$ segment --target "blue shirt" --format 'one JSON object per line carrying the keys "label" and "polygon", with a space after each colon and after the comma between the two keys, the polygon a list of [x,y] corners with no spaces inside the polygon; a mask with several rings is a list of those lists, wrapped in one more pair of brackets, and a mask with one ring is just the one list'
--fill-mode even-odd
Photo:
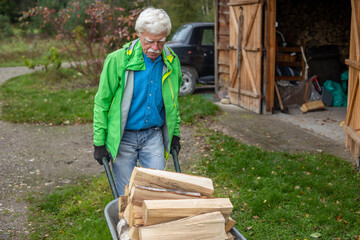
{"label": "blue shirt", "polygon": [[144,71],[134,71],[134,88],[132,100],[126,125],[124,130],[137,130],[146,129],[152,127],[161,127],[165,121],[165,112],[162,94],[162,78],[163,62],[161,54],[154,62],[143,53],[144,60],[146,68]]}

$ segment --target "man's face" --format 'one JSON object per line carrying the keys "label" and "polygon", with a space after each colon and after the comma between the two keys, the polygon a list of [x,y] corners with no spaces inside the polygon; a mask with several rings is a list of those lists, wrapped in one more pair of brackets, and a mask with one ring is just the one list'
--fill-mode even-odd
{"label": "man's face", "polygon": [[152,34],[145,31],[140,35],[138,32],[138,36],[140,39],[143,51],[146,55],[148,57],[153,61],[155,61],[158,56],[160,55],[163,49],[166,39],[166,32],[164,32],[160,34]]}

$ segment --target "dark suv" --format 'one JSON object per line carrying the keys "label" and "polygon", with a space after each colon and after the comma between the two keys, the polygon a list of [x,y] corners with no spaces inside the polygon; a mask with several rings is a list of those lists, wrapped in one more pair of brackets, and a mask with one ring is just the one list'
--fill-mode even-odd
{"label": "dark suv", "polygon": [[171,41],[166,43],[178,56],[181,64],[183,81],[180,91],[180,95],[190,94],[194,92],[197,83],[202,84],[214,84],[214,23],[208,22],[199,22],[197,23],[190,23],[183,25],[176,31],[171,39]]}

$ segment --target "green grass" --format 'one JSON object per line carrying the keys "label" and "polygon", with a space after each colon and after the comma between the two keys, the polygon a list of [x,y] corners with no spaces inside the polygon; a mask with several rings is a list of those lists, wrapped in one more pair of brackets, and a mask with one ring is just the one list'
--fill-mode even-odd
{"label": "green grass", "polygon": [[68,69],[62,69],[59,71],[42,72],[38,71],[33,73],[17,77],[9,80],[0,86],[0,98],[3,102],[1,119],[6,121],[18,123],[31,123],[54,124],[72,124],[92,122],[93,101],[97,88],[88,86],[86,79],[72,70]]}
{"label": "green grass", "polygon": [[202,119],[209,116],[213,116],[220,112],[220,108],[216,105],[211,103],[211,101],[207,100],[207,99],[200,95],[188,95],[180,97],[179,98],[179,106],[181,119],[183,123],[191,124],[195,124],[196,123],[198,119]]}
{"label": "green grass", "polygon": [[312,239],[311,234],[321,234],[321,239],[353,239],[360,234],[360,198],[359,175],[351,164],[334,156],[323,154],[293,154],[277,152],[270,152],[254,147],[242,144],[232,138],[205,129],[203,134],[207,141],[206,149],[210,149],[207,157],[203,158],[197,169],[199,174],[210,177],[216,186],[217,197],[230,197],[234,206],[233,217],[237,222],[236,228],[248,239]]}
{"label": "green grass", "polygon": [[[0,119],[10,122],[19,123],[36,123],[57,125],[60,124],[69,124],[88,123],[93,121],[93,101],[98,87],[89,87],[86,80],[71,69],[61,69],[60,73],[55,71],[44,72],[38,71],[33,73],[17,77],[9,80],[0,86],[0,99],[3,101],[2,112]],[[191,95],[179,98],[180,114],[183,122],[190,124],[194,123],[199,119],[214,115],[220,111],[218,106],[212,103],[199,95]]]}
{"label": "green grass", "polygon": [[57,189],[52,193],[48,195],[35,197],[29,197],[28,201],[32,204],[30,209],[32,213],[29,218],[29,222],[32,228],[29,239],[56,239],[61,240],[76,239],[80,240],[97,239],[111,239],[111,235],[104,216],[104,211],[105,207],[112,199],[107,180],[105,175],[102,175],[98,178],[87,180],[80,180],[77,184]]}
{"label": "green grass", "polygon": [[55,38],[51,38],[40,34],[31,34],[26,37],[15,36],[10,38],[4,39],[0,41],[0,67],[5,67],[24,66],[23,56],[36,62],[40,61],[41,56],[49,51],[51,47],[55,47],[59,50],[60,58],[65,59],[67,55],[66,53],[62,48],[61,44]]}

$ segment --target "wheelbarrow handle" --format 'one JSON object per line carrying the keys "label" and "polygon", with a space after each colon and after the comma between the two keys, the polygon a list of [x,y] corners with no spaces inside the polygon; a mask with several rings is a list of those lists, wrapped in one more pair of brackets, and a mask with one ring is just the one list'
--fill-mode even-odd
{"label": "wheelbarrow handle", "polygon": [[118,194],[113,177],[111,170],[110,170],[108,161],[106,157],[103,157],[102,159],[102,163],[103,163],[108,180],[111,188],[112,194],[114,198],[114,199],[118,198]]}
{"label": "wheelbarrow handle", "polygon": [[171,152],[173,159],[176,172],[180,173],[181,172],[179,163],[178,159],[178,155],[176,151],[177,150],[171,150]]}

